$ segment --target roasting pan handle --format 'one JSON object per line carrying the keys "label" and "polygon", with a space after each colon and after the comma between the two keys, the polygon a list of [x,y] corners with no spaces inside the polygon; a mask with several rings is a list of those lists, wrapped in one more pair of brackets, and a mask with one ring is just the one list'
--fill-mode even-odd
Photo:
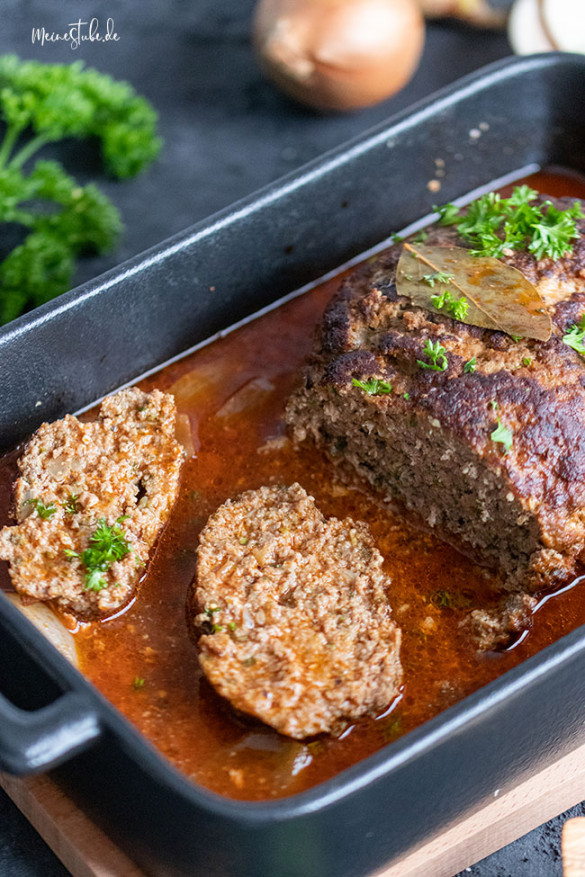
{"label": "roasting pan handle", "polygon": [[85,749],[101,735],[101,728],[96,712],[80,692],[68,691],[48,705],[34,711],[27,711],[16,707],[0,693],[0,770],[16,775],[26,775],[45,771],[72,757]]}

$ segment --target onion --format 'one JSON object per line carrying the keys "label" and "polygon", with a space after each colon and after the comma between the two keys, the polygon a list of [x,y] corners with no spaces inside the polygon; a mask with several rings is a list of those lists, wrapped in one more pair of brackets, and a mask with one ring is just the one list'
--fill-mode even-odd
{"label": "onion", "polygon": [[185,451],[187,458],[192,458],[196,456],[196,452],[192,427],[189,415],[183,413],[179,413],[176,418],[175,431],[175,437],[178,443],[182,445]]}
{"label": "onion", "polygon": [[558,50],[585,54],[585,19],[583,15],[583,0],[516,0],[512,9],[508,25],[508,36],[516,53],[521,54]]}
{"label": "onion", "polygon": [[230,417],[243,412],[263,402],[267,395],[274,390],[274,384],[266,378],[261,377],[250,380],[245,384],[230,397],[218,411],[216,415],[219,419]]}
{"label": "onion", "polygon": [[516,0],[508,22],[508,37],[514,51],[518,54],[530,54],[540,52],[549,51],[554,48],[544,28],[539,7],[539,0]]}
{"label": "onion", "polygon": [[583,0],[541,0],[540,8],[543,24],[546,32],[553,44],[554,48],[568,52],[585,53],[585,22]]}
{"label": "onion", "polygon": [[256,8],[254,23],[254,40],[263,66],[269,77],[289,95],[301,102],[320,109],[349,110],[374,104],[392,95],[407,83],[416,69],[424,44],[424,20],[416,0],[260,0]]}
{"label": "onion", "polygon": [[55,648],[74,665],[78,667],[78,661],[75,640],[72,635],[47,605],[41,602],[36,602],[25,605],[17,594],[5,593],[4,596],[25,615],[34,626],[50,641]]}
{"label": "onion", "polygon": [[[504,27],[507,18],[506,10],[497,3],[495,7],[490,4],[489,0],[417,0],[425,16],[431,18],[450,17],[462,20],[479,27],[492,28]],[[511,0],[503,5],[505,6],[511,5]]]}

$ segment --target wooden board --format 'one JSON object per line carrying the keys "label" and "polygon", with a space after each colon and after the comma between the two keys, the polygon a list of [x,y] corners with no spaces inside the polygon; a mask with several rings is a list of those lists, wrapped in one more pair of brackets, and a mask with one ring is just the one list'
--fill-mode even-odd
{"label": "wooden board", "polygon": [[585,817],[579,817],[567,820],[563,828],[562,839],[562,852],[564,873],[564,877],[585,877]]}
{"label": "wooden board", "polygon": [[[378,877],[450,877],[562,812],[585,799],[585,744],[566,756],[506,793],[495,788],[493,800],[471,816],[446,829],[437,837],[391,866],[375,873]],[[0,784],[68,869],[74,877],[144,877],[143,872],[122,853],[59,789],[51,780],[44,776],[23,780],[0,774]],[[563,843],[577,864],[584,855],[585,820],[570,820],[579,824],[571,829],[568,822],[568,836]],[[572,874],[579,877],[584,871],[573,870]]]}

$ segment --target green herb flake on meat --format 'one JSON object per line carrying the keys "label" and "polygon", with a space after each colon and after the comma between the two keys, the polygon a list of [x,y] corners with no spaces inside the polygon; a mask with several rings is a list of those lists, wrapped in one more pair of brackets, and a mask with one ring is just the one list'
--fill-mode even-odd
{"label": "green herb flake on meat", "polygon": [[429,363],[417,359],[417,363],[420,368],[438,371],[445,371],[448,366],[445,347],[442,346],[439,341],[434,342],[427,340],[423,351],[430,361]]}
{"label": "green herb flake on meat", "polygon": [[498,418],[496,429],[495,427],[490,436],[492,441],[500,443],[504,446],[504,453],[507,453],[511,449],[513,442],[513,434],[511,430],[503,425]]}
{"label": "green herb flake on meat", "polygon": [[353,386],[360,388],[369,395],[386,395],[392,393],[392,386],[389,382],[382,380],[373,378],[366,381],[361,381],[355,378],[352,381]]}

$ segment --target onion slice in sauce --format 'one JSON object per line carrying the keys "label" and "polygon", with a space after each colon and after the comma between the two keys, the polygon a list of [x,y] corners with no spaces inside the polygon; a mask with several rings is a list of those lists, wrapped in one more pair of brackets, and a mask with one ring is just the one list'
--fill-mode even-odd
{"label": "onion slice in sauce", "polygon": [[19,595],[15,593],[5,593],[4,595],[52,644],[57,650],[75,666],[79,668],[75,639],[47,604],[40,602],[36,602],[28,604],[23,603]]}

